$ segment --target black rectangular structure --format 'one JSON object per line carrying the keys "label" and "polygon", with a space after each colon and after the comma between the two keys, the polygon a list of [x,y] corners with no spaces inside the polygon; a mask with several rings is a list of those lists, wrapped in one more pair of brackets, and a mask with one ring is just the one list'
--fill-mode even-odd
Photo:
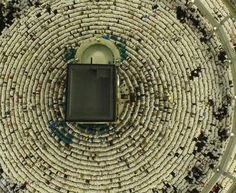
{"label": "black rectangular structure", "polygon": [[116,94],[117,88],[116,69],[115,65],[97,64],[68,64],[67,71],[66,96],[66,111],[65,116],[66,121],[83,122],[112,122],[116,120]]}

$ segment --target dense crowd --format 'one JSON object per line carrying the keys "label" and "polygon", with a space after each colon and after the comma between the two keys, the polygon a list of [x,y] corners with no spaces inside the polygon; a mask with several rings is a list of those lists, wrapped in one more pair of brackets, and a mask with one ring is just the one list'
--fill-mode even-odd
{"label": "dense crowd", "polygon": [[[90,2],[91,6],[78,1],[71,1],[71,5],[65,5],[59,1],[52,5],[29,0],[24,3],[17,1],[10,1],[6,4],[0,3],[0,33],[11,25],[16,28],[22,27],[26,32],[21,37],[17,31],[10,35],[15,37],[3,43],[0,59],[5,65],[1,67],[4,73],[0,80],[3,81],[2,92],[6,98],[2,104],[7,106],[2,112],[2,124],[6,129],[2,131],[5,151],[10,151],[14,140],[21,139],[21,132],[28,137],[32,137],[30,146],[12,150],[13,154],[5,154],[4,162],[8,159],[17,166],[14,162],[23,163],[26,167],[22,169],[30,173],[35,172],[35,176],[39,175],[42,182],[41,187],[23,175],[25,182],[21,183],[12,182],[5,176],[7,172],[13,172],[14,168],[9,163],[9,171],[0,170],[1,182],[11,192],[23,192],[24,189],[59,192],[71,188],[71,193],[80,190],[93,190],[97,192],[116,192],[122,190],[129,192],[177,193],[181,192],[194,193],[200,193],[205,183],[216,168],[223,154],[224,149],[229,140],[233,101],[230,93],[232,89],[232,81],[228,71],[228,61],[229,57],[194,4],[188,1],[157,3],[150,3],[150,11],[146,3],[115,0],[113,3],[97,1]],[[119,67],[121,90],[121,97],[125,102],[118,123],[99,125],[63,122],[63,112],[66,62],[75,59],[76,49],[81,42],[95,34],[100,34],[102,38],[114,41],[119,50],[122,57],[122,62]],[[24,16],[21,5],[43,9],[27,16],[20,26],[14,23],[14,18],[19,19]],[[216,192],[223,188],[220,181],[213,187],[212,192]],[[15,38],[19,38],[17,44],[25,47],[15,52]],[[14,106],[12,102],[13,95],[21,106]],[[140,12],[134,12],[132,6],[139,8]],[[44,19],[48,21],[40,25],[36,25]],[[98,25],[97,18],[93,17],[98,17],[102,26]],[[14,112],[20,108],[20,115]],[[4,143],[11,144],[6,149]],[[17,59],[19,54],[24,60]],[[23,79],[16,80],[14,75]],[[28,44],[36,46],[32,49]],[[38,152],[32,156],[32,151]],[[105,185],[99,187],[96,183]],[[35,24],[36,29],[31,30]],[[79,19],[73,19],[78,15]],[[97,3],[99,8],[95,9]],[[146,180],[147,175],[150,179]]]}

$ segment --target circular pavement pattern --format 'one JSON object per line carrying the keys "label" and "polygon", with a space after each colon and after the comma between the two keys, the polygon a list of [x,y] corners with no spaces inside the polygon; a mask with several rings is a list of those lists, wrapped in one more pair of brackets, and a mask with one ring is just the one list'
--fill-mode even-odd
{"label": "circular pavement pattern", "polygon": [[[201,191],[212,175],[228,142],[227,133],[231,131],[232,122],[233,90],[231,68],[225,52],[211,25],[201,15],[194,4],[182,2],[161,1],[156,4],[151,1],[90,1],[86,0],[76,1],[64,1],[54,0],[49,11],[47,3],[43,3],[38,7],[29,7],[0,37],[0,87],[1,99],[0,144],[1,166],[8,177],[20,186],[19,192],[62,193],[105,193],[128,192],[132,193],[181,192]],[[123,58],[119,66],[120,91],[129,98],[124,102],[118,123],[109,125],[95,133],[88,127],[76,123],[64,122],[64,113],[66,69],[68,62],[65,58],[65,49],[70,48],[78,49],[82,42],[96,35],[113,41],[118,47]],[[191,174],[200,174],[192,179]],[[224,138],[222,132],[226,133]]]}

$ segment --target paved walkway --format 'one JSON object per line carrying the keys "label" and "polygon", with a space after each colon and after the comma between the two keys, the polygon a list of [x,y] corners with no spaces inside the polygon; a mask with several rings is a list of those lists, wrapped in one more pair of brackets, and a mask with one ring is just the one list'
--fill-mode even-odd
{"label": "paved walkway", "polygon": [[[215,173],[211,179],[208,183],[204,188],[202,192],[203,193],[209,193],[212,188],[218,181],[222,174],[226,176],[229,163],[230,163],[231,158],[235,151],[236,147],[236,108],[235,106],[234,116],[233,120],[234,120],[233,124],[232,133],[234,133],[234,136],[230,138],[229,142],[225,151],[223,155],[223,157],[219,166],[220,171]],[[231,66],[233,75],[234,74],[236,74],[236,56],[233,50],[228,41],[224,28],[221,26],[222,22],[221,21],[221,24],[217,22],[215,18],[213,17],[200,0],[195,0],[195,4],[206,18],[207,18],[211,25],[217,28],[216,33],[220,39],[223,47],[228,54],[228,55],[232,62],[232,66]],[[236,182],[231,188],[232,189],[228,192],[231,193],[235,193],[236,186]],[[233,76],[233,80],[235,86],[236,84],[236,76]],[[236,93],[236,87],[234,87],[234,93]],[[228,17],[223,21],[224,22],[230,17]]]}

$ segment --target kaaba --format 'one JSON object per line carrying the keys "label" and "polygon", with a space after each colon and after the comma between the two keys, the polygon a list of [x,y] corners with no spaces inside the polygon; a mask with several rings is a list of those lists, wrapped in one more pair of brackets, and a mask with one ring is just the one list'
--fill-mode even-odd
{"label": "kaaba", "polygon": [[116,66],[111,64],[68,64],[67,70],[66,93],[66,110],[65,117],[66,121],[81,122],[114,122],[116,119],[116,93],[117,89]]}

